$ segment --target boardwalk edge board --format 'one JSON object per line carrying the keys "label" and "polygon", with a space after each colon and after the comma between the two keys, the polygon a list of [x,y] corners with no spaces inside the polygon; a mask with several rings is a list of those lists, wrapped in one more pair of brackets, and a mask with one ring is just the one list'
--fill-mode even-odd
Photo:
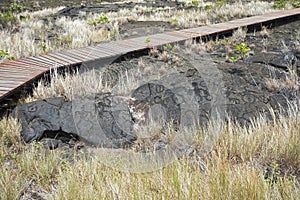
{"label": "boardwalk edge board", "polygon": [[[293,20],[299,20],[300,12],[300,8],[274,12],[258,16],[254,16],[230,21],[222,23],[175,31],[167,32],[151,35],[124,40],[101,43],[95,46],[91,46],[57,52],[53,52],[45,55],[28,57],[22,58],[17,60],[0,63],[0,104],[11,98],[9,98],[30,83],[47,73],[53,68],[62,69],[68,67],[79,66],[84,62],[88,62],[97,59],[105,59],[146,50],[152,47],[160,47],[169,43],[179,43],[191,39],[197,39],[205,37],[209,37],[215,35],[223,35],[227,33],[230,33],[240,27],[257,27],[269,23],[287,23]],[[147,45],[145,41],[149,37],[150,41]],[[11,80],[15,77],[16,81]],[[11,86],[7,84],[11,82]]]}

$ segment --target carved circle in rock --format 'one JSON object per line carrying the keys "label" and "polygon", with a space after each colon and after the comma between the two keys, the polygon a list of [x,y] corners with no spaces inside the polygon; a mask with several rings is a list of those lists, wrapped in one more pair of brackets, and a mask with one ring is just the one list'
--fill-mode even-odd
{"label": "carved circle in rock", "polygon": [[[74,97],[72,103],[72,111],[78,135],[87,142],[97,147],[91,149],[91,153],[101,162],[108,166],[120,171],[139,173],[155,171],[168,165],[191,150],[191,148],[194,130],[201,121],[210,119],[212,117],[225,117],[225,111],[226,99],[223,94],[222,78],[216,66],[212,66],[209,70],[204,70],[204,65],[207,65],[208,61],[199,61],[200,58],[197,60],[190,62],[191,66],[183,73],[174,68],[169,70],[166,75],[161,75],[157,73],[146,74],[134,68],[129,69],[124,73],[119,74],[118,80],[110,92],[98,94],[92,94]],[[104,64],[101,60],[83,64],[83,68],[90,70],[98,70],[100,74],[103,66],[111,64],[113,60]],[[204,143],[209,146],[213,144],[218,134],[205,137]],[[195,71],[193,77],[189,73],[191,70]]]}

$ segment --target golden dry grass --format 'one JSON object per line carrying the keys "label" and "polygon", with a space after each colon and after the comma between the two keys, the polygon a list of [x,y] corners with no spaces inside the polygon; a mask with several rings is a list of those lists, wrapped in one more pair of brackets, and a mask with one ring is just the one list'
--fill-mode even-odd
{"label": "golden dry grass", "polygon": [[[64,49],[84,47],[84,46],[93,45],[102,41],[120,39],[119,30],[120,27],[130,21],[160,21],[169,22],[180,27],[185,28],[204,25],[214,23],[215,21],[222,22],[232,19],[264,14],[275,10],[272,2],[257,1],[249,2],[238,1],[231,4],[227,3],[219,5],[217,3],[198,1],[198,5],[192,10],[169,8],[158,8],[142,6],[136,6],[131,9],[122,9],[118,12],[108,12],[103,15],[109,19],[104,24],[96,22],[103,14],[93,14],[82,13],[86,18],[73,19],[63,16],[56,19],[48,23],[44,23],[44,19],[48,16],[55,13],[64,7],[52,8],[48,8],[40,11],[32,12],[26,12],[18,14],[14,14],[18,24],[8,29],[0,29],[0,49],[9,53],[9,56],[0,58],[0,62],[5,61],[10,57],[18,58],[26,56],[38,55],[55,51],[60,51]],[[198,7],[204,7],[211,4],[211,9],[198,9]],[[55,39],[48,39],[49,34],[55,37]],[[21,20],[19,16],[26,16],[26,18]],[[286,8],[289,9],[292,7],[287,4]],[[186,1],[188,5],[191,1]],[[151,14],[144,14],[149,12]]]}
{"label": "golden dry grass", "polygon": [[[12,118],[4,118],[0,122],[0,200],[26,198],[30,199],[34,193],[45,199],[289,199],[298,199],[300,195],[300,126],[298,109],[290,112],[288,116],[281,115],[269,121],[263,116],[259,117],[248,127],[243,127],[230,121],[226,123],[220,121],[211,123],[207,128],[198,127],[192,134],[196,136],[193,141],[195,151],[193,155],[181,158],[162,169],[148,173],[125,173],[108,167],[96,157],[77,150],[48,150],[43,148],[40,142],[25,146],[20,137],[20,124]],[[56,96],[63,96],[70,101],[74,94],[84,95],[84,92],[93,93],[105,92],[112,89],[102,85],[102,78],[99,74],[92,72],[83,76],[62,76],[54,72],[54,77],[47,87],[41,82],[34,91],[32,99],[41,99]],[[203,135],[218,133],[219,137],[215,143],[203,145]],[[139,63],[141,69],[143,69],[142,59]],[[274,86],[274,82],[270,82],[270,88]],[[167,18],[172,20],[173,16]],[[153,50],[153,54],[158,52]],[[287,81],[287,86],[291,85]]]}
{"label": "golden dry grass", "polygon": [[[272,121],[268,121],[263,117],[257,118],[249,128],[242,127],[231,122],[227,123],[218,122],[196,132],[197,136],[193,141],[195,150],[192,156],[181,158],[162,169],[148,173],[125,173],[105,166],[97,157],[88,155],[72,150],[66,152],[62,150],[55,150],[51,151],[43,149],[38,143],[27,146],[23,145],[19,135],[20,127],[16,121],[10,118],[1,120],[0,125],[0,165],[0,189],[1,199],[17,199],[21,196],[29,193],[28,184],[34,182],[36,191],[43,191],[42,195],[47,199],[297,199],[300,194],[299,184],[300,158],[300,136],[299,113],[294,111],[287,116],[281,116]],[[221,134],[218,140],[208,151],[203,151],[202,138],[202,133],[211,133],[215,131]]]}

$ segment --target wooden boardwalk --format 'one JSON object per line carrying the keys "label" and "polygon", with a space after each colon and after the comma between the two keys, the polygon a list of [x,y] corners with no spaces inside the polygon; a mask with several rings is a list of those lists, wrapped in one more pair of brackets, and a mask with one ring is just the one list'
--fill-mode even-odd
{"label": "wooden boardwalk", "polygon": [[[45,55],[35,56],[23,58],[13,61],[6,62],[0,64],[0,103],[20,89],[27,83],[32,81],[47,72],[52,68],[61,68],[73,66],[78,66],[85,62],[97,59],[105,59],[112,58],[117,56],[148,49],[150,47],[156,47],[171,43],[178,43],[190,39],[210,36],[221,35],[226,33],[230,33],[234,30],[240,27],[260,27],[263,25],[273,23],[284,23],[290,20],[295,20],[300,18],[300,8],[296,9],[275,12],[262,15],[245,18],[222,23],[187,29],[176,31],[168,32],[141,37],[118,41],[114,41],[107,43],[102,43],[96,46],[91,46],[77,49],[67,50],[59,52],[50,53]],[[146,43],[147,37],[150,42]]]}

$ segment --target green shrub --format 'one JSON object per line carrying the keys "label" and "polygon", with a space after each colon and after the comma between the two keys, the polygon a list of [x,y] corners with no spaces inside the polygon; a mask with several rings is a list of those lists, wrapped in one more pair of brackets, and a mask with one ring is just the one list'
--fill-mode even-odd
{"label": "green shrub", "polygon": [[204,9],[206,10],[210,10],[214,8],[214,6],[212,5],[205,5]]}
{"label": "green shrub", "polygon": [[145,40],[146,45],[147,44],[151,42],[151,38],[149,37],[148,36]]}
{"label": "green shrub", "polygon": [[189,6],[193,6],[198,7],[199,6],[199,2],[195,0],[193,0],[193,1],[188,3]]}
{"label": "green shrub", "polygon": [[15,60],[15,57],[11,56],[10,56],[8,51],[0,50],[0,61],[7,60],[5,59],[10,60]]}
{"label": "green shrub", "polygon": [[295,8],[300,8],[300,1],[292,0],[291,3],[291,5]]}
{"label": "green shrub", "polygon": [[[3,13],[0,13],[0,23],[4,29],[5,28],[6,28],[17,23],[17,13],[19,13],[23,10],[23,6],[19,5],[15,3],[11,3],[9,7],[5,8]],[[22,20],[22,17],[27,18],[24,16],[20,16],[20,20]]]}
{"label": "green shrub", "polygon": [[244,42],[240,44],[235,46],[235,49],[238,54],[240,54],[243,59],[246,55],[251,49],[252,48],[248,47]]}
{"label": "green shrub", "polygon": [[217,4],[215,5],[220,7],[226,5],[227,1],[228,0],[219,0],[215,3]]}
{"label": "green shrub", "polygon": [[110,21],[106,15],[103,15],[99,17],[99,18],[92,21],[88,22],[88,24],[96,26],[98,24],[106,24],[110,22]]}
{"label": "green shrub", "polygon": [[178,19],[174,18],[173,20],[172,18],[172,24],[176,24],[174,25],[178,24],[179,20],[178,22]]}
{"label": "green shrub", "polygon": [[281,1],[276,2],[273,4],[273,8],[278,9],[282,9],[286,7],[287,2],[285,0],[281,0]]}
{"label": "green shrub", "polygon": [[14,13],[20,13],[23,9],[24,7],[21,5],[17,4],[14,2],[12,3],[11,3],[9,8],[11,12],[12,11]]}
{"label": "green shrub", "polygon": [[3,28],[7,28],[10,25],[16,24],[17,22],[17,17],[15,16],[10,12],[6,12],[4,13],[0,13],[0,24],[1,24]]}

